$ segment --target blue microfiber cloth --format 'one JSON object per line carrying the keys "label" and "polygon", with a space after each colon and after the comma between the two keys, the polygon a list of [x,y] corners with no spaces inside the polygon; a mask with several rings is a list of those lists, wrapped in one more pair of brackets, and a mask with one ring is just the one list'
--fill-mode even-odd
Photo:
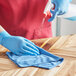
{"label": "blue microfiber cloth", "polygon": [[40,55],[34,56],[30,55],[26,55],[20,56],[16,55],[11,52],[8,52],[6,53],[9,58],[16,64],[20,67],[27,67],[32,66],[41,68],[50,69],[57,66],[61,63],[62,63],[64,59],[60,57],[56,56],[52,54],[37,46],[36,46],[39,50]]}
{"label": "blue microfiber cloth", "polygon": [[76,21],[76,16],[72,16],[74,17],[65,18],[65,19],[73,21]]}

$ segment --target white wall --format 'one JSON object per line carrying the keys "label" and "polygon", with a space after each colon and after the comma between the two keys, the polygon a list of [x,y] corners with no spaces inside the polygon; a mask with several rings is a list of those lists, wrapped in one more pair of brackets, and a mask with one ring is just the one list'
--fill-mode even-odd
{"label": "white wall", "polygon": [[[60,35],[65,35],[72,34],[76,34],[76,21],[72,21],[64,19],[61,18],[61,26],[60,24],[61,28],[60,31]],[[76,0],[72,0],[72,3],[76,4]],[[75,10],[76,10],[76,9],[75,8]]]}
{"label": "white wall", "polygon": [[76,0],[72,0],[72,3],[76,4]]}
{"label": "white wall", "polygon": [[56,18],[53,22],[52,20],[52,29],[53,37],[57,36],[56,35]]}
{"label": "white wall", "polygon": [[60,31],[60,35],[65,35],[72,34],[76,34],[76,21],[72,21],[64,19],[61,19],[61,26],[60,24],[61,28]]}

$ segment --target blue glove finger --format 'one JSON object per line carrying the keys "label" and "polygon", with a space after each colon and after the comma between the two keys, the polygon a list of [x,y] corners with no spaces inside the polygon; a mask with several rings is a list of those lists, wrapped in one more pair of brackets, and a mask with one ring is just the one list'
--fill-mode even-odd
{"label": "blue glove finger", "polygon": [[29,40],[25,38],[23,39],[33,45],[36,45],[34,43]]}
{"label": "blue glove finger", "polygon": [[27,39],[23,39],[28,42],[26,42],[27,44],[26,45],[32,48],[38,52],[40,51],[36,48],[34,43]]}
{"label": "blue glove finger", "polygon": [[27,56],[25,55],[37,56],[37,54],[35,53],[33,53],[27,50],[23,49],[21,50],[23,51],[20,51],[21,54],[17,56]]}
{"label": "blue glove finger", "polygon": [[26,55],[35,55],[33,56],[37,55],[37,54],[29,51],[21,48],[21,49],[14,51],[13,49],[12,53],[14,53],[14,54],[19,56]]}
{"label": "blue glove finger", "polygon": [[62,15],[66,13],[67,12],[60,11],[58,15]]}
{"label": "blue glove finger", "polygon": [[23,37],[17,36],[20,38],[33,45],[36,45],[34,43],[27,39]]}
{"label": "blue glove finger", "polygon": [[[40,53],[35,50],[29,47],[24,45],[25,46],[22,46],[23,49],[28,51],[29,52],[34,54],[39,55],[39,54]],[[21,51],[25,53],[27,51]]]}
{"label": "blue glove finger", "polygon": [[52,17],[47,21],[49,22],[54,20],[58,14],[60,9],[58,7],[57,9],[57,4],[52,2],[55,6],[55,10],[54,11],[50,10],[50,11],[52,15]]}
{"label": "blue glove finger", "polygon": [[27,42],[24,44],[31,48],[38,52],[40,51],[35,47],[36,46],[31,44]]}
{"label": "blue glove finger", "polygon": [[56,17],[58,13],[58,11],[54,11],[50,10],[51,14],[52,12],[52,16],[48,21],[48,22],[53,21]]}
{"label": "blue glove finger", "polygon": [[[36,45],[29,40],[25,38],[21,37],[24,41],[22,42],[21,47],[25,49],[23,50],[27,50],[34,53],[39,54],[39,50],[33,45]],[[21,52],[22,52],[22,51],[21,50]],[[25,53],[25,52],[24,51],[24,53]]]}

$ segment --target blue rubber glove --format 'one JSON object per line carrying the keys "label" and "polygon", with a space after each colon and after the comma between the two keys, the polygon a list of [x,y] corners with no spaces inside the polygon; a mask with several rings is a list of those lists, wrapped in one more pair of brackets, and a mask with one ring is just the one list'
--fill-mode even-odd
{"label": "blue rubber glove", "polygon": [[40,54],[41,55],[33,56],[28,55],[24,56],[20,56],[16,55],[11,52],[8,52],[6,53],[9,58],[16,64],[20,67],[26,67],[33,66],[41,68],[49,69],[53,68],[57,66],[61,63],[63,62],[63,58],[56,56],[50,53],[39,47],[35,45],[37,49],[38,47]]}
{"label": "blue rubber glove", "polygon": [[62,15],[66,13],[68,11],[69,5],[72,0],[51,0],[51,1],[55,6],[55,10],[54,11],[50,10],[51,14],[52,12],[52,17],[47,21],[50,21],[48,22],[53,21],[53,18],[54,20],[57,15]]}
{"label": "blue rubber glove", "polygon": [[23,37],[17,36],[13,36],[9,35],[6,31],[4,31],[0,33],[0,44],[5,47],[13,53],[17,55],[35,55],[33,56],[39,55],[39,50],[33,45],[36,45],[27,39]]}

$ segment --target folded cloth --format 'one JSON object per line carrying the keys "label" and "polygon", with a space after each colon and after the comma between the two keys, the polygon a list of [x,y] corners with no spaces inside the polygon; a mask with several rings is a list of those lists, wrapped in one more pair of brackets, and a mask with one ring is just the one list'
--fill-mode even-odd
{"label": "folded cloth", "polygon": [[61,63],[62,63],[64,59],[60,57],[56,56],[52,54],[37,46],[35,46],[39,49],[40,55],[35,56],[29,55],[24,55],[26,56],[22,55],[24,56],[19,56],[12,53],[13,52],[8,52],[6,53],[9,58],[16,64],[20,67],[27,67],[32,66],[42,68],[49,69],[53,68],[57,66]]}
{"label": "folded cloth", "polygon": [[74,17],[64,18],[72,21],[76,21],[76,16],[72,16]]}

